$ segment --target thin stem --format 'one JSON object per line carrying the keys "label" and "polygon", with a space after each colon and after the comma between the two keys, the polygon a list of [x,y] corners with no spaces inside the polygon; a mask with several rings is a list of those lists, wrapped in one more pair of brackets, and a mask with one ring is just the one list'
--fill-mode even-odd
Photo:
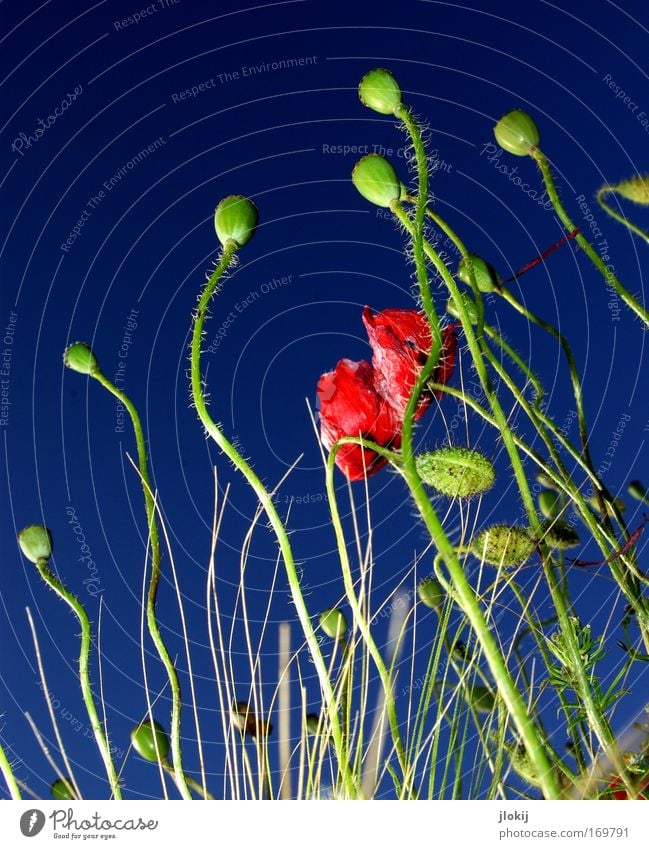
{"label": "thin stem", "polygon": [[[205,800],[214,800],[214,796],[203,786],[203,784],[198,782],[189,775],[185,774],[184,777],[188,787],[192,788],[196,792]],[[166,760],[162,760],[162,768],[175,780],[175,771],[172,765]]]}
{"label": "thin stem", "polygon": [[[194,318],[191,347],[191,385],[192,397],[200,420],[208,434],[244,477],[255,493],[274,531],[281,551],[293,602],[315,666],[327,706],[332,736],[337,753],[344,752],[343,737],[339,718],[335,709],[335,695],[302,592],[289,537],[270,494],[251,467],[224,435],[209,414],[204,395],[200,367],[201,343],[205,318],[209,304],[223,275],[234,259],[238,249],[237,243],[230,239],[225,245],[217,265],[205,284]],[[351,799],[355,796],[356,789],[349,765],[344,759],[339,758],[339,767],[346,790]]]}
{"label": "thin stem", "polygon": [[85,609],[75,596],[66,589],[49,570],[47,560],[43,559],[37,561],[36,566],[42,578],[50,587],[72,610],[81,625],[81,638],[79,658],[79,677],[83,698],[95,739],[105,766],[113,797],[119,801],[122,797],[117,774],[111,756],[105,733],[97,712],[89,677],[89,659],[91,644],[91,629],[89,620]]}
{"label": "thin stem", "polygon": [[14,801],[22,800],[22,796],[9,761],[4,750],[4,748],[0,743],[0,770],[2,773],[11,797]]}
{"label": "thin stem", "polygon": [[649,244],[649,233],[638,226],[609,206],[604,199],[607,194],[615,194],[617,187],[604,186],[599,189],[597,195],[597,199],[600,205],[605,211],[610,216],[624,225],[629,230],[635,233],[644,239]]}
{"label": "thin stem", "polygon": [[138,456],[138,465],[144,496],[146,515],[151,548],[151,572],[147,596],[146,613],[148,629],[159,656],[165,668],[170,685],[172,698],[171,727],[171,744],[176,784],[184,800],[191,800],[191,795],[186,783],[182,765],[180,726],[182,703],[180,683],[175,667],[160,632],[156,616],[156,601],[161,572],[161,551],[154,499],[148,469],[148,457],[143,430],[139,415],[131,400],[98,370],[91,374],[98,382],[120,401],[128,411],[133,427]]}
{"label": "thin stem", "polygon": [[[649,313],[625,288],[591,245],[589,241],[580,233],[576,237],[576,241],[585,252],[591,261],[600,272],[608,285],[612,286],[620,297],[627,305],[645,324],[649,327]],[[538,148],[533,148],[531,155],[535,160],[541,172],[548,196],[558,216],[566,229],[571,232],[576,228],[560,200],[547,158]]]}

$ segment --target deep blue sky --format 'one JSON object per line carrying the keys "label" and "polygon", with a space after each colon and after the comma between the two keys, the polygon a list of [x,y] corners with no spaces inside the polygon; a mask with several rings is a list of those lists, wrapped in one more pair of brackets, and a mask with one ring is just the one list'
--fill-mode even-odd
{"label": "deep blue sky", "polygon": [[[126,749],[129,730],[145,710],[138,645],[140,589],[145,540],[141,494],[126,455],[135,449],[129,427],[120,432],[114,403],[99,386],[62,368],[61,355],[69,341],[90,341],[107,376],[115,376],[124,342],[129,343],[123,385],[145,417],[153,474],[175,546],[175,560],[186,601],[213,774],[221,772],[220,734],[204,617],[204,589],[213,500],[211,465],[218,465],[221,485],[233,483],[218,562],[225,611],[232,609],[241,543],[255,501],[202,433],[188,399],[187,336],[196,295],[218,247],[211,221],[215,203],[229,193],[248,194],[259,204],[260,228],[214,306],[205,358],[213,413],[268,483],[277,481],[300,454],[304,457],[281,491],[280,505],[292,504],[290,523],[314,615],[343,594],[324,497],[324,474],[304,399],[313,403],[318,376],[342,357],[369,357],[360,316],[362,307],[412,307],[410,268],[402,259],[402,235],[354,191],[349,176],[358,154],[335,152],[336,146],[384,145],[406,179],[402,139],[393,122],[361,107],[355,92],[361,75],[375,65],[390,67],[429,131],[430,147],[442,162],[432,182],[438,206],[470,245],[507,275],[561,236],[555,218],[496,168],[503,163],[539,188],[532,161],[485,153],[496,118],[513,107],[527,108],[536,118],[565,202],[580,226],[584,223],[576,198],[592,207],[598,186],[647,169],[649,130],[646,58],[649,47],[649,15],[643,2],[626,3],[627,12],[605,0],[583,4],[585,19],[544,1],[462,4],[408,1],[380,9],[374,3],[286,2],[255,6],[156,0],[138,23],[128,21],[142,6],[130,1],[2,3],[2,316],[9,411],[1,426],[8,479],[2,487],[0,734],[20,763],[17,774],[42,795],[53,778],[29,731],[24,711],[50,736],[24,607],[33,612],[52,693],[72,717],[83,716],[75,681],[76,625],[16,550],[15,531],[41,521],[54,531],[57,571],[97,619],[99,593],[103,599],[104,680],[114,743]],[[600,277],[570,246],[520,282],[526,303],[569,335],[583,376],[595,461],[603,459],[620,420],[629,415],[606,480],[613,491],[646,474],[647,405],[643,331],[623,307],[617,315]],[[376,598],[384,597],[405,574],[425,540],[397,478],[385,472],[372,480]],[[489,314],[543,375],[554,417],[562,425],[573,407],[567,377],[553,345],[499,304]],[[643,290],[646,246],[594,211],[618,274],[635,293]],[[272,578],[275,547],[262,535],[254,547],[247,580],[254,619],[262,616]],[[87,796],[105,793],[98,758],[70,721],[60,720]],[[581,612],[603,627],[612,602],[606,577],[575,576]],[[502,460],[500,488],[484,503],[480,522],[516,520],[520,513]],[[293,616],[281,571],[264,650],[268,680],[275,680],[277,623]],[[161,622],[174,650],[181,653],[174,596],[165,582],[160,599]],[[130,758],[126,773],[131,794],[148,793],[147,766]],[[97,568],[93,585],[69,520],[73,510]],[[445,435],[440,418],[429,413],[417,433],[431,447]],[[493,449],[494,438],[472,422],[471,441]],[[238,316],[217,346],[213,340],[230,312]],[[297,69],[268,67],[288,59],[304,60]],[[304,669],[314,709],[318,686]],[[629,522],[636,525],[641,515],[630,501]],[[163,681],[152,658],[151,681]],[[49,125],[36,139],[39,118]],[[447,399],[448,420],[457,407]]]}

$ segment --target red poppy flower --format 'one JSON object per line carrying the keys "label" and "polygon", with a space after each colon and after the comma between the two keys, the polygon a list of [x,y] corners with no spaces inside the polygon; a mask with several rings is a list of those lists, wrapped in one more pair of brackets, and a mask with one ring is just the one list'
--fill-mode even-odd
{"label": "red poppy flower", "polygon": [[[386,398],[403,418],[409,399],[420,371],[425,364],[431,349],[431,331],[424,313],[415,310],[391,309],[375,312],[366,306],[362,315],[373,353],[372,361],[377,391]],[[442,329],[442,350],[439,362],[433,375],[433,382],[446,384],[453,373],[457,346],[456,323]],[[441,391],[434,393],[425,390],[421,395],[415,414],[416,420],[422,416],[431,402],[434,394],[441,399]]]}
{"label": "red poppy flower", "polygon": [[[400,447],[401,427],[396,411],[376,392],[373,367],[366,361],[356,362],[344,358],[337,364],[336,369],[321,376],[317,388],[322,443],[328,450],[343,436],[361,436],[383,446],[396,448]],[[351,481],[372,475],[387,462],[374,451],[353,444],[340,446],[336,456],[336,464]]]}
{"label": "red poppy flower", "polygon": [[[605,798],[622,800],[629,799],[629,795],[621,779],[616,776],[610,782],[607,789],[608,792]],[[638,786],[638,791],[643,791],[635,798],[643,800],[649,800],[649,795],[645,795],[645,793],[649,792],[649,781],[645,781],[641,786]]]}

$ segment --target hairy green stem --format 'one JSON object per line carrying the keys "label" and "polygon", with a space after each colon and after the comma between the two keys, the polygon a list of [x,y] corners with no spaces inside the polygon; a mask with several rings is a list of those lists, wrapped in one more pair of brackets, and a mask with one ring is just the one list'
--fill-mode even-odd
{"label": "hairy green stem", "polygon": [[7,757],[3,746],[0,743],[0,770],[2,773],[8,788],[12,800],[17,801],[21,800],[22,798],[21,792],[12,770],[11,765]]}
{"label": "hairy green stem", "polygon": [[103,727],[98,715],[90,682],[89,671],[89,660],[91,645],[91,629],[89,619],[84,607],[74,595],[67,590],[49,570],[47,560],[43,559],[37,561],[36,565],[41,576],[48,585],[71,609],[79,621],[81,628],[81,637],[79,659],[79,678],[84,702],[96,742],[105,766],[113,797],[118,800],[122,798],[118,778]]}
{"label": "hairy green stem", "polygon": [[151,572],[147,594],[146,611],[147,624],[150,635],[165,669],[170,685],[172,700],[171,723],[171,745],[176,784],[184,800],[190,800],[191,796],[182,767],[181,742],[180,734],[182,701],[180,684],[177,672],[161,635],[156,616],[156,601],[161,572],[161,551],[155,504],[148,468],[148,455],[142,426],[138,412],[129,398],[98,370],[91,375],[123,404],[129,414],[133,427],[138,457],[138,465],[144,496],[146,515],[151,548]]}
{"label": "hairy green stem", "polygon": [[608,215],[624,225],[628,229],[643,238],[645,242],[649,243],[649,233],[638,226],[612,208],[604,199],[609,194],[615,194],[616,190],[616,186],[602,186],[597,193],[597,199],[600,205]]}

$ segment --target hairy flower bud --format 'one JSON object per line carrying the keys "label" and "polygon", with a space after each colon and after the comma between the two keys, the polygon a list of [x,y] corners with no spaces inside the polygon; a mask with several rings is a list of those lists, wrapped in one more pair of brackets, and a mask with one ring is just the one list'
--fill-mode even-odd
{"label": "hairy flower bud", "polygon": [[332,639],[344,639],[348,627],[346,619],[342,611],[336,608],[331,608],[326,610],[320,615],[319,622],[320,627],[325,634]]}
{"label": "hairy flower bud", "polygon": [[64,353],[64,365],[74,371],[91,376],[99,371],[98,363],[91,349],[86,343],[81,342],[77,342],[70,345]]}
{"label": "hairy flower bud", "polygon": [[442,586],[438,580],[432,577],[423,579],[418,585],[417,591],[420,601],[426,606],[432,609],[438,610],[444,602],[446,594]]}
{"label": "hairy flower bud", "polygon": [[169,750],[169,740],[166,732],[160,724],[154,720],[152,725],[150,721],[146,720],[132,730],[130,735],[133,748],[143,758],[151,762],[166,761]]}
{"label": "hairy flower bud", "polygon": [[530,155],[531,150],[539,144],[540,138],[538,129],[534,121],[529,114],[522,110],[513,110],[502,117],[494,127],[494,132],[497,143],[510,153],[520,156]]}
{"label": "hairy flower bud", "polygon": [[[478,310],[475,302],[467,293],[463,291],[459,293],[463,305],[471,324],[476,324],[478,319]],[[453,296],[449,298],[446,307],[447,313],[453,317],[459,320],[461,319],[460,311],[454,297]]]}
{"label": "hairy flower bud", "polygon": [[477,254],[469,254],[468,263],[464,258],[460,260],[456,273],[459,280],[466,285],[471,286],[471,272],[473,272],[476,284],[479,290],[486,293],[501,290],[501,285],[498,276],[494,268]]}
{"label": "hairy flower bud", "polygon": [[640,174],[623,181],[616,185],[610,187],[610,189],[625,198],[641,205],[649,205],[649,175],[640,176]]}
{"label": "hairy flower bud", "polygon": [[50,793],[53,799],[58,800],[75,800],[76,798],[70,780],[57,779],[50,787]]}
{"label": "hairy flower bud", "polygon": [[578,545],[580,541],[579,533],[571,525],[564,521],[550,518],[542,523],[542,539],[550,548],[559,549],[565,549],[574,547]]}
{"label": "hairy flower bud", "polygon": [[450,497],[468,498],[482,493],[490,489],[495,481],[495,471],[492,462],[479,452],[468,448],[453,446],[422,454],[416,457],[416,466],[421,479],[439,492]]}
{"label": "hairy flower bud", "polygon": [[544,489],[538,494],[538,499],[539,510],[546,519],[554,519],[559,513],[562,507],[562,499],[559,493],[550,489]]}
{"label": "hairy flower bud", "polygon": [[254,203],[246,197],[239,195],[233,195],[223,198],[217,205],[214,216],[214,224],[217,236],[223,247],[229,241],[233,241],[240,247],[248,243],[254,234],[258,223],[258,210]]}
{"label": "hairy flower bud", "polygon": [[18,543],[23,553],[31,562],[36,563],[40,561],[47,561],[51,556],[53,548],[53,544],[51,532],[45,527],[41,525],[34,525],[24,528],[18,535]]}
{"label": "hairy flower bud", "polygon": [[361,79],[358,90],[360,101],[367,107],[381,114],[394,114],[402,102],[402,96],[400,88],[396,80],[390,71],[382,68],[377,68],[370,71]]}
{"label": "hairy flower bud", "polygon": [[482,531],[471,541],[470,548],[474,555],[488,564],[495,566],[515,566],[524,563],[532,554],[534,550],[534,542],[528,529],[519,526],[495,525]]}
{"label": "hairy flower bud", "polygon": [[364,198],[376,205],[382,207],[389,207],[392,202],[401,199],[401,183],[393,167],[388,160],[377,154],[369,154],[358,161],[352,172],[352,180],[355,187]]}

